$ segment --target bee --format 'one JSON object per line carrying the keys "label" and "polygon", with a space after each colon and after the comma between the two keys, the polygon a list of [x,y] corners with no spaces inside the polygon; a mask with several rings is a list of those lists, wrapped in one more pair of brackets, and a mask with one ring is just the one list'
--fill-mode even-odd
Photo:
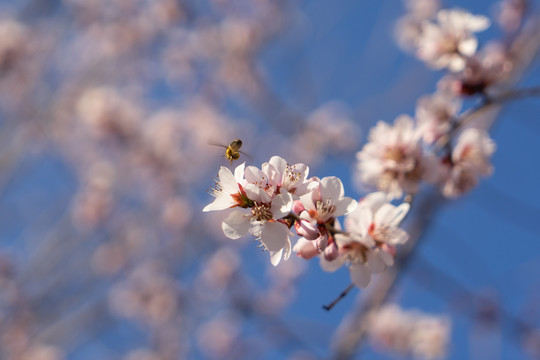
{"label": "bee", "polygon": [[241,151],[239,150],[242,146],[242,140],[238,139],[235,139],[230,142],[228,146],[217,144],[209,144],[211,145],[223,147],[226,149],[225,152],[225,157],[231,164],[232,165],[234,160],[238,160],[240,156],[240,153],[247,155]]}

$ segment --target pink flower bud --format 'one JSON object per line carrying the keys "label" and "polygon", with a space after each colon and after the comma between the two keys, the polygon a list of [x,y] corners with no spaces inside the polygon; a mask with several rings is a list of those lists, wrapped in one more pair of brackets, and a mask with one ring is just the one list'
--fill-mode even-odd
{"label": "pink flower bud", "polygon": [[324,256],[327,261],[332,261],[336,259],[338,257],[339,253],[338,249],[335,242],[333,242],[329,245],[328,245],[324,251]]}
{"label": "pink flower bud", "polygon": [[320,233],[317,227],[309,222],[310,221],[303,220],[299,220],[295,222],[295,228],[296,230],[298,235],[303,237],[307,240],[316,240],[320,235]]}
{"label": "pink flower bud", "polygon": [[297,251],[297,256],[298,256],[304,259],[308,260],[316,256],[320,253],[318,249],[316,247],[314,242],[309,241],[300,239],[299,241],[293,250]]}
{"label": "pink flower bud", "polygon": [[299,200],[295,200],[293,204],[292,211],[297,214],[299,214],[303,211],[305,210],[305,209],[301,201]]}

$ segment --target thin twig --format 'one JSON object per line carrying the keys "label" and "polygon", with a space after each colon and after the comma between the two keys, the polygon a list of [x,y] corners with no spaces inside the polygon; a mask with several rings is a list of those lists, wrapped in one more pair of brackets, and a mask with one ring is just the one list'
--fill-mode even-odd
{"label": "thin twig", "polygon": [[349,284],[347,288],[338,295],[338,297],[333,300],[330,304],[322,306],[324,310],[329,311],[338,303],[354,288],[354,284],[352,283],[350,284]]}

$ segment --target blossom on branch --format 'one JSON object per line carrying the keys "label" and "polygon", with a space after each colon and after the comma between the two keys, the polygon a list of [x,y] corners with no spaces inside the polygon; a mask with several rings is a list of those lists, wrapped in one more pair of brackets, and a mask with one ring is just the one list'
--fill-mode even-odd
{"label": "blossom on branch", "polygon": [[486,132],[475,128],[467,128],[459,137],[450,157],[444,162],[445,168],[445,174],[441,185],[443,194],[447,197],[457,197],[470,190],[476,185],[480,176],[488,176],[493,172],[493,168],[490,162],[490,157],[494,152],[496,147],[493,141]]}
{"label": "blossom on branch", "polygon": [[413,194],[417,192],[420,180],[434,181],[437,170],[437,163],[432,155],[424,153],[420,140],[421,135],[414,126],[413,119],[406,115],[401,115],[396,120],[393,127],[381,121],[370,131],[369,141],[357,155],[357,178],[361,184],[369,185],[387,193],[394,197],[401,197],[404,193]]}
{"label": "blossom on branch", "polygon": [[432,144],[449,131],[458,111],[461,106],[461,101],[457,98],[441,92],[437,92],[431,95],[427,95],[423,96],[418,100],[416,110],[416,117],[418,129],[424,142],[428,144]]}
{"label": "blossom on branch", "polygon": [[[300,202],[296,204],[295,209],[298,213],[298,221],[296,221],[295,226],[297,233],[306,240],[315,242],[312,244],[306,244],[302,247],[303,241],[296,247],[298,255],[305,258],[309,258],[322,251],[325,251],[328,245],[332,245],[328,252],[335,248],[331,234],[337,217],[342,216],[356,209],[357,203],[354,199],[344,196],[344,190],[343,185],[340,179],[336,177],[326,177],[320,180],[316,178],[312,180],[314,184],[313,189],[311,192],[300,197]],[[327,256],[333,256],[331,252]]]}
{"label": "blossom on branch", "polygon": [[489,19],[483,16],[473,15],[461,9],[448,9],[438,11],[437,18],[437,23],[428,22],[424,22],[419,37],[417,44],[418,48],[417,53],[418,58],[424,61],[431,67],[435,69],[440,69],[447,68],[451,71],[455,72],[463,70],[465,67],[467,58],[475,54],[478,46],[477,38],[472,34],[486,29],[491,25]]}
{"label": "blossom on branch", "polygon": [[405,243],[410,236],[399,226],[409,209],[409,204],[405,203],[395,206],[389,203],[387,195],[381,192],[377,192],[368,195],[360,201],[358,207],[345,217],[345,232],[337,232],[335,237],[338,254],[337,259],[329,260],[326,256],[321,256],[321,265],[325,271],[335,271],[344,264],[348,265],[352,282],[359,287],[364,287],[369,284],[372,273],[378,273],[393,265],[396,252],[395,245]]}

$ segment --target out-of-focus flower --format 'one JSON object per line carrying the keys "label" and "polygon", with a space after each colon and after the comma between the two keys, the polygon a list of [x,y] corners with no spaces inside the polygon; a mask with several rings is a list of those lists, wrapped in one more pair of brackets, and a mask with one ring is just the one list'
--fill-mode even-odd
{"label": "out-of-focus flower", "polygon": [[490,23],[488,18],[483,16],[473,15],[463,10],[457,9],[446,10],[440,10],[437,16],[438,23],[424,22],[418,43],[417,56],[433,68],[438,69],[447,68],[452,71],[456,72],[464,69],[466,64],[466,59],[475,53],[478,45],[477,40],[473,33],[487,29]]}
{"label": "out-of-focus flower", "polygon": [[473,56],[467,59],[465,68],[460,72],[453,74],[449,74],[440,80],[438,86],[441,91],[456,95],[473,95],[479,93],[483,93],[497,87],[497,85],[505,86],[504,81],[507,79],[514,67],[512,58],[503,44],[495,43],[491,43],[486,46],[479,52]]}
{"label": "out-of-focus flower", "polygon": [[88,174],[88,179],[80,191],[75,199],[72,210],[72,215],[76,223],[83,227],[93,227],[103,220],[113,207],[113,195],[116,175],[115,170],[111,163],[103,161],[92,165],[89,169]]}
{"label": "out-of-focus flower", "polygon": [[413,119],[406,115],[401,115],[396,120],[393,127],[381,121],[370,131],[369,141],[357,155],[356,177],[361,187],[365,184],[376,188],[389,194],[394,197],[401,197],[404,193],[413,194],[418,190],[420,180],[432,181],[437,173],[437,164],[432,156],[424,153],[420,141],[420,134],[414,126]]}
{"label": "out-of-focus flower", "polygon": [[397,42],[405,51],[414,51],[417,47],[421,35],[423,23],[428,19],[433,18],[439,10],[441,6],[440,0],[406,0],[405,2],[407,13],[397,21],[394,33]]}
{"label": "out-of-focus flower", "polygon": [[174,280],[167,275],[156,263],[144,263],[137,268],[130,274],[126,280],[118,284],[112,288],[109,294],[109,306],[112,312],[117,315],[128,318],[141,321],[145,324],[150,325],[161,325],[170,321],[174,321],[178,308],[178,287]]}
{"label": "out-of-focus flower", "polygon": [[329,154],[350,151],[354,150],[357,145],[357,141],[360,131],[356,124],[351,120],[351,110],[342,103],[333,101],[323,104],[311,113],[303,124],[301,130],[295,136],[293,140],[287,143],[291,148],[292,156],[312,165],[321,161]]}
{"label": "out-of-focus flower", "polygon": [[396,207],[388,202],[388,196],[380,191],[369,195],[360,201],[358,207],[345,217],[345,232],[336,233],[335,238],[339,256],[335,259],[330,259],[321,256],[321,266],[328,271],[334,271],[343,264],[348,264],[352,282],[359,287],[365,287],[370,283],[371,273],[381,272],[394,263],[395,245],[405,243],[408,239],[408,234],[403,230],[399,226],[409,209],[409,204],[404,203]]}
{"label": "out-of-focus flower", "polygon": [[451,325],[449,319],[442,317],[436,317],[424,315],[417,318],[411,337],[411,351],[414,356],[424,359],[440,359],[445,357],[448,344],[450,339]]}
{"label": "out-of-focus flower", "polygon": [[75,107],[79,118],[89,129],[92,135],[101,138],[111,137],[123,140],[129,139],[136,133],[136,129],[142,115],[140,110],[136,104],[125,97],[112,88],[104,87],[98,87],[85,90],[80,96]]}
{"label": "out-of-focus flower", "polygon": [[10,18],[0,20],[0,72],[9,71],[13,65],[17,63],[22,55],[25,53],[28,42],[28,31],[23,24]]}
{"label": "out-of-focus flower", "polygon": [[488,176],[492,173],[493,168],[490,162],[490,158],[496,148],[495,143],[491,140],[486,132],[475,128],[468,128],[459,137],[450,158],[446,163],[446,174],[441,185],[443,194],[448,197],[457,197],[470,190],[476,185],[480,176]]}
{"label": "out-of-focus flower", "polygon": [[426,19],[434,17],[441,8],[441,0],[406,0],[405,3],[408,14],[416,18],[421,19]]}
{"label": "out-of-focus flower", "polygon": [[461,106],[460,100],[445,93],[437,93],[431,95],[427,95],[420,98],[417,103],[416,112],[417,127],[424,141],[429,144],[433,143],[450,130],[452,122]]}
{"label": "out-of-focus flower", "polygon": [[369,320],[368,331],[370,339],[376,347],[400,353],[406,356],[411,355],[418,358],[425,359],[438,359],[444,357],[450,336],[451,325],[449,320],[446,317],[434,316],[422,313],[418,311],[404,311],[396,305],[386,305],[370,316]]}
{"label": "out-of-focus flower", "polygon": [[197,331],[197,341],[201,350],[208,358],[221,359],[227,356],[239,342],[240,330],[240,320],[236,314],[231,312],[223,312],[216,315],[209,321],[201,325]]}

